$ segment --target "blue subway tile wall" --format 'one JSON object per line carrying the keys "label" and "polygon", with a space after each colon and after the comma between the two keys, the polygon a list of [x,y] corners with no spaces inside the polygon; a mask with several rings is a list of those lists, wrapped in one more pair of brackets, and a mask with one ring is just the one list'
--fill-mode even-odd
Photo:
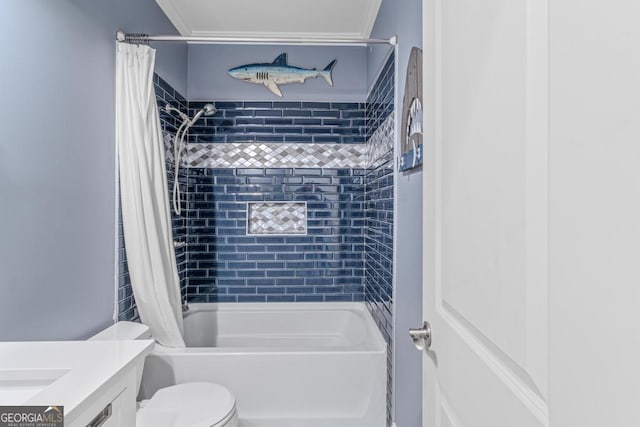
{"label": "blue subway tile wall", "polygon": [[[178,216],[171,210],[173,237],[174,241],[178,243],[185,243],[185,245],[178,245],[175,250],[177,268],[181,289],[183,294],[186,289],[187,281],[187,250],[186,246],[187,240],[187,223],[185,215]],[[156,74],[154,74],[156,97],[158,107],[163,107],[168,103],[183,112],[188,113],[188,102],[181,94],[173,89],[169,84]],[[178,129],[181,123],[181,119],[174,114],[167,113],[163,108],[160,108],[160,121],[163,133],[175,136]],[[184,210],[186,202],[186,196],[190,189],[188,186],[188,174],[186,170],[181,168],[178,174],[178,180],[181,190],[181,205]],[[174,163],[168,161],[166,165],[168,180],[169,199],[171,200],[173,186],[175,179],[175,167]]]}
{"label": "blue subway tile wall", "polygon": [[[190,129],[189,142],[212,143],[237,142],[283,142],[306,143],[333,143],[356,144],[364,143],[366,131],[365,126],[366,104],[353,102],[256,102],[238,101],[236,102],[212,102],[217,110],[216,114],[201,120]],[[189,102],[190,115],[194,114],[208,102]]]}
{"label": "blue subway tile wall", "polygon": [[368,97],[366,108],[365,120],[366,140],[368,141],[372,135],[383,123],[394,110],[395,96],[395,57],[392,53],[385,63]]}
{"label": "blue subway tile wall", "polygon": [[[133,294],[127,263],[126,253],[124,243],[124,235],[121,210],[119,208],[118,213],[118,231],[117,229],[118,252],[118,320],[125,320],[134,321],[139,320],[139,317]],[[120,206],[120,198],[117,205]]]}
{"label": "blue subway tile wall", "polygon": [[[365,237],[365,301],[387,344],[387,425],[392,424],[393,355],[393,256],[394,208],[394,152],[393,149],[377,160],[375,167],[368,169],[364,179],[365,189],[365,210],[366,214]],[[393,112],[395,79],[394,66],[394,57],[392,54],[385,64],[370,94],[367,104],[367,137],[370,138],[383,124]]]}
{"label": "blue subway tile wall", "polygon": [[[187,212],[188,231],[189,275],[186,297],[189,302],[298,302],[321,301],[362,301],[364,297],[364,169],[294,169],[288,168],[260,169],[209,169],[193,168],[189,170],[190,191]],[[247,236],[247,206],[249,202],[292,201],[307,202],[307,235],[286,236]]]}
{"label": "blue subway tile wall", "polygon": [[[119,209],[118,218],[118,320],[139,320],[137,309],[134,298],[127,263],[121,209]],[[159,107],[163,107],[168,103],[186,113],[188,112],[188,104],[185,98],[171,87],[166,81],[154,73],[153,79],[156,98]],[[176,248],[176,258],[181,287],[183,294],[186,290],[187,278],[187,254],[186,247]],[[160,108],[160,119],[162,130],[174,135],[180,123],[178,119],[173,115],[165,112],[163,108]],[[177,216],[172,213],[172,225],[174,240],[186,242],[186,218]],[[170,195],[175,177],[173,164],[167,163],[168,188]],[[187,171],[181,170],[178,177],[184,195],[188,190]]]}
{"label": "blue subway tile wall", "polygon": [[393,334],[393,221],[394,217],[393,202],[394,181],[393,176],[393,152],[390,152],[385,158],[383,163],[375,169],[368,170],[365,179],[366,232],[365,237],[365,268],[366,272],[365,291],[365,301],[387,344],[388,394],[388,415],[390,418],[392,401],[391,397],[392,383],[393,344],[392,340]]}

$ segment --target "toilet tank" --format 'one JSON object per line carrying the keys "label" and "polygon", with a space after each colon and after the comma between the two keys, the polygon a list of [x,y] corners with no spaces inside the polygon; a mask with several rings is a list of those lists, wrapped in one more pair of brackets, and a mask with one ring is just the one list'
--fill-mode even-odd
{"label": "toilet tank", "polygon": [[[120,321],[89,338],[89,340],[111,341],[118,340],[137,340],[152,339],[152,336],[149,327],[141,323],[126,321]],[[144,364],[144,359],[142,359],[136,367],[136,375],[137,387],[136,394],[139,393],[140,389]]]}

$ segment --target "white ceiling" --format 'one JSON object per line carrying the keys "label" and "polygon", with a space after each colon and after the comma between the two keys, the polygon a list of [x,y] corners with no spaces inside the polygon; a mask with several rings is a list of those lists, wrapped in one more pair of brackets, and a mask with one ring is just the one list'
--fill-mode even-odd
{"label": "white ceiling", "polygon": [[369,38],[382,0],[155,0],[181,34],[187,36],[245,37],[302,37],[325,38]]}

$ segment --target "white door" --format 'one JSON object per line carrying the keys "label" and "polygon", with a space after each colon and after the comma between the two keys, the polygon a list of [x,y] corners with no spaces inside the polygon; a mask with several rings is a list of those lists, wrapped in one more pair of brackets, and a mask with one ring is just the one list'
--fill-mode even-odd
{"label": "white door", "polygon": [[426,128],[432,126],[425,139],[425,317],[433,328],[433,352],[426,353],[427,403],[424,416],[427,426],[508,427],[535,427],[548,425],[547,391],[548,365],[547,267],[548,250],[547,77],[547,25],[545,0],[436,0],[425,2],[425,80]]}
{"label": "white door", "polygon": [[432,347],[424,353],[424,427],[485,427],[621,427],[640,426],[640,27],[640,3],[636,0],[427,0],[423,1],[425,139],[424,190],[424,319],[431,323]]}

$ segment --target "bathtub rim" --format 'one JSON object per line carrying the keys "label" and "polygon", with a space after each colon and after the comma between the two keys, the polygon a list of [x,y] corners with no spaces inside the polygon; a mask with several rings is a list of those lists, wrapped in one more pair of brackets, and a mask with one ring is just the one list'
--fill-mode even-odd
{"label": "bathtub rim", "polygon": [[340,354],[386,353],[386,343],[379,328],[364,302],[310,302],[249,303],[190,303],[188,312],[184,313],[184,318],[194,313],[205,311],[235,312],[250,311],[265,311],[269,312],[288,311],[297,311],[303,309],[307,311],[350,311],[357,315],[366,327],[369,339],[356,346],[305,346],[301,348],[283,347],[279,346],[267,347],[263,346],[257,347],[186,347],[182,348],[172,347],[166,347],[157,343],[153,351],[157,354],[173,354],[190,355],[213,354],[219,353],[240,355],[248,353],[253,354],[263,354],[267,355],[276,353],[289,354],[307,354],[311,353]]}

